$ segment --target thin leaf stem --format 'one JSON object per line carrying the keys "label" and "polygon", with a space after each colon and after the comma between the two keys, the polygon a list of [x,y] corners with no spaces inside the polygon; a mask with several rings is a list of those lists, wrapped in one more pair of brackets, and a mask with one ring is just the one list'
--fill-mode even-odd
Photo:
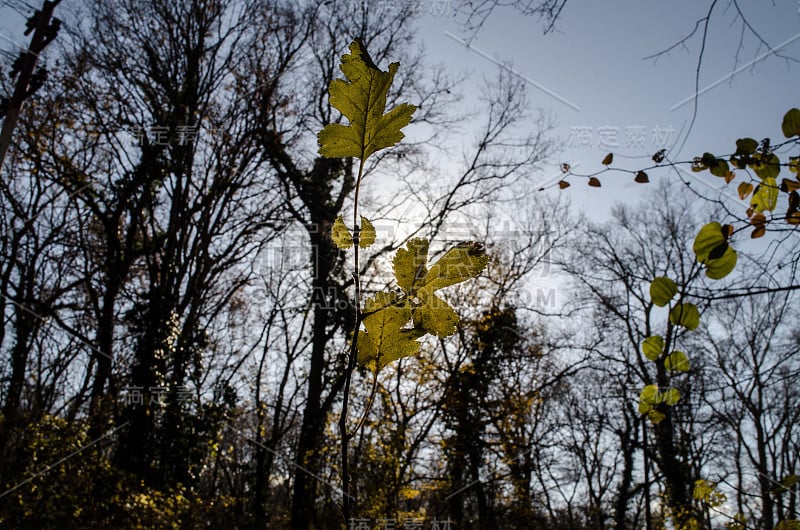
{"label": "thin leaf stem", "polygon": [[349,394],[352,375],[354,370],[357,356],[357,341],[360,322],[360,282],[359,259],[359,243],[360,229],[358,223],[358,206],[360,186],[363,175],[364,163],[363,157],[359,162],[359,169],[355,188],[353,218],[354,276],[355,292],[354,296],[355,314],[353,334],[347,364],[343,394],[342,410],[339,421],[339,427],[341,439],[342,487],[344,493],[343,498],[343,514],[346,526],[351,518],[352,499],[349,489],[350,485],[348,463],[349,442],[351,435],[347,431],[347,416],[349,401]]}

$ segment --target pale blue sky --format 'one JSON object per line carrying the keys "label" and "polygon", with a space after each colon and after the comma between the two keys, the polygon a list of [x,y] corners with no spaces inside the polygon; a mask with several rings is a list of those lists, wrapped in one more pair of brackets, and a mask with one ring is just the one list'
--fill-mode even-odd
{"label": "pale blue sky", "polygon": [[[510,62],[516,71],[530,80],[529,98],[532,104],[553,114],[563,149],[547,172],[535,179],[553,181],[559,174],[557,161],[569,162],[580,173],[601,169],[600,161],[609,150],[615,152],[618,164],[632,168],[650,164],[650,157],[667,140],[677,140],[692,118],[693,101],[674,107],[693,95],[701,31],[680,47],[654,61],[642,58],[667,48],[691,32],[697,20],[705,16],[711,2],[691,0],[670,1],[616,0],[603,1],[569,0],[555,31],[543,36],[539,21],[521,16],[511,9],[497,9],[471,43],[475,50],[469,50],[455,39],[465,36],[457,21],[445,15],[447,2],[423,0],[420,34],[431,62],[445,62],[455,69],[472,72],[464,91],[475,90],[483,76],[497,76],[498,67],[486,55]],[[771,55],[748,30],[740,46],[741,20],[728,0],[718,1],[710,25],[700,79],[701,92],[697,120],[682,152],[672,154],[673,159],[686,160],[707,150],[719,155],[730,152],[737,137],[771,137],[775,143],[784,139],[780,132],[781,117],[789,108],[800,105],[800,65]],[[778,52],[800,59],[800,1],[778,0],[773,3],[754,0],[738,1],[749,22],[774,49],[790,40]],[[592,215],[603,216],[614,200],[631,200],[646,187],[634,184],[629,174],[604,175],[602,190],[588,188],[585,179],[571,178],[572,187],[564,191]],[[713,177],[706,180],[716,187],[725,183]],[[645,157],[640,160],[624,160],[620,155]],[[533,85],[537,83],[554,94],[550,95]],[[655,182],[659,172],[650,172],[651,182]]]}
{"label": "pale blue sky", "polygon": [[[675,142],[688,125],[692,115],[695,74],[701,39],[700,30],[682,46],[656,60],[642,59],[671,46],[692,31],[696,21],[706,15],[711,0],[609,0],[603,1],[569,0],[553,32],[543,36],[540,22],[508,8],[497,9],[471,42],[472,51],[457,41],[467,37],[453,14],[458,0],[413,0],[420,10],[419,35],[431,63],[444,62],[456,72],[471,72],[462,90],[468,95],[476,93],[483,77],[496,77],[499,68],[487,55],[512,64],[515,71],[528,80],[530,104],[547,112],[555,119],[561,150],[542,174],[530,177],[537,183],[558,180],[560,162],[569,162],[578,173],[601,169],[600,161],[609,150],[615,152],[616,164],[632,168],[650,164],[650,156],[666,142]],[[700,80],[702,90],[696,123],[681,154],[671,152],[672,159],[685,160],[706,150],[718,154],[730,152],[736,137],[749,136],[781,140],[780,121],[787,108],[800,105],[800,65],[771,55],[748,30],[740,46],[739,37],[742,24],[730,0],[718,0],[710,27]],[[790,57],[800,58],[800,0],[738,0],[749,22],[773,47]],[[602,190],[588,189],[584,179],[571,178],[572,187],[565,191],[582,209],[602,218],[614,200],[630,200],[646,187],[634,184],[629,174],[604,175]],[[18,0],[0,3],[0,49],[9,52],[17,45],[26,45],[29,38],[21,36],[22,17],[6,6],[26,4]],[[718,188],[723,182],[712,177],[705,180]],[[650,172],[652,183],[659,177],[659,172]],[[626,156],[643,158],[625,160]]]}

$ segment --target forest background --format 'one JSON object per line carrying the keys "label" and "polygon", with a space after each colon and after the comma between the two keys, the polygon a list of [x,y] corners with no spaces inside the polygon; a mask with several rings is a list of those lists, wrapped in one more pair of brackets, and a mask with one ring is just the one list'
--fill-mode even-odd
{"label": "forest background", "polygon": [[[580,3],[576,1],[362,2],[66,0],[54,7],[60,26],[38,56],[0,177],[0,521],[7,528],[663,528],[669,527],[796,528],[800,400],[796,300],[797,236],[794,226],[770,222],[765,238],[751,242],[740,232],[738,269],[722,282],[707,282],[691,248],[698,229],[712,219],[748,227],[748,199],[708,172],[692,172],[692,159],[705,153],[734,154],[739,137],[785,141],[780,126],[796,82],[800,14],[795,3],[682,2],[666,7],[652,2]],[[353,256],[335,247],[330,235],[335,218],[353,211],[354,161],[319,157],[316,133],[343,118],[328,103],[328,88],[354,38],[361,38],[379,69],[400,63],[388,100],[419,107],[402,143],[375,156],[366,169],[360,207],[376,225],[377,242],[359,266],[360,287],[366,294],[393,287],[392,257],[415,236],[431,240],[431,260],[459,241],[481,241],[492,261],[479,278],[442,292],[462,317],[452,337],[424,339],[420,354],[395,361],[377,374],[358,366],[349,389],[350,484],[342,491],[339,423],[348,368],[347,343],[355,324]],[[692,363],[669,382],[681,395],[659,427],[640,413],[641,390],[663,375],[664,361],[649,364],[640,343],[657,331],[673,338]],[[5,41],[4,124],[8,122],[32,5],[16,1],[3,3]],[[702,325],[691,334],[673,328],[650,296],[650,281],[669,275],[702,310]],[[792,137],[775,151],[784,163],[799,153]],[[644,187],[631,178],[645,167],[652,183]],[[352,504],[353,517],[342,520],[344,498]],[[651,160],[663,148],[667,161]]]}

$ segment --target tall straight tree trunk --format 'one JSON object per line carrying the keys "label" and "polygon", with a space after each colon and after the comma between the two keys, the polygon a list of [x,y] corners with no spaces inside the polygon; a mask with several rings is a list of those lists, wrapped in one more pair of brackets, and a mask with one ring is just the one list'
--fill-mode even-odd
{"label": "tall straight tree trunk", "polygon": [[327,223],[311,230],[313,280],[312,287],[313,314],[312,341],[307,384],[307,393],[297,450],[291,513],[291,528],[297,530],[309,528],[311,523],[315,523],[315,502],[318,489],[315,478],[309,475],[305,470],[317,470],[318,453],[321,446],[325,420],[322,409],[323,371],[325,360],[325,351],[328,341],[327,329],[330,317],[330,310],[327,295],[333,286],[330,277],[334,250],[325,228],[332,225]]}
{"label": "tall straight tree trunk", "polygon": [[109,417],[107,408],[104,403],[106,385],[110,378],[112,369],[114,331],[115,321],[115,303],[121,287],[121,278],[115,274],[109,274],[106,290],[103,296],[101,311],[97,325],[96,340],[96,351],[92,352],[96,361],[96,371],[92,385],[90,401],[90,435],[93,440],[101,435],[105,429]]}
{"label": "tall straight tree trunk", "polygon": [[618,529],[623,529],[627,527],[627,508],[632,496],[631,485],[633,482],[635,437],[638,430],[638,423],[634,418],[632,426],[626,418],[626,425],[624,430],[619,434],[623,457],[623,465],[613,515],[614,527]]}

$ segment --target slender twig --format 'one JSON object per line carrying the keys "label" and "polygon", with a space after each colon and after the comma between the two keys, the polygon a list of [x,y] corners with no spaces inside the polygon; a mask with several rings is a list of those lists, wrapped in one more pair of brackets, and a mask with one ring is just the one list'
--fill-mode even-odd
{"label": "slender twig", "polygon": [[354,297],[355,313],[355,322],[344,382],[342,410],[339,421],[339,427],[341,439],[342,487],[345,494],[343,498],[343,513],[345,524],[349,523],[352,500],[349,489],[348,451],[349,441],[352,433],[347,433],[347,414],[349,402],[349,393],[352,375],[354,370],[357,357],[357,341],[360,322],[360,289],[359,266],[359,242],[360,230],[358,222],[358,203],[361,180],[363,176],[364,162],[363,157],[359,164],[359,169],[355,187],[353,221],[354,229],[353,236],[354,258],[354,277],[355,293]]}
{"label": "slender twig", "polygon": [[357,423],[352,434],[354,434],[361,430],[367,419],[373,403],[377,392],[378,382],[378,372],[376,369],[374,376],[372,387],[369,395],[365,409],[360,419]]}
{"label": "slender twig", "polygon": [[684,147],[690,135],[697,118],[699,105],[699,93],[700,75],[707,42],[708,32],[712,12],[718,0],[714,0],[711,4],[704,20],[700,50],[698,56],[695,77],[695,92],[693,102],[693,108],[691,120],[684,137],[677,150],[670,154],[678,155]]}

